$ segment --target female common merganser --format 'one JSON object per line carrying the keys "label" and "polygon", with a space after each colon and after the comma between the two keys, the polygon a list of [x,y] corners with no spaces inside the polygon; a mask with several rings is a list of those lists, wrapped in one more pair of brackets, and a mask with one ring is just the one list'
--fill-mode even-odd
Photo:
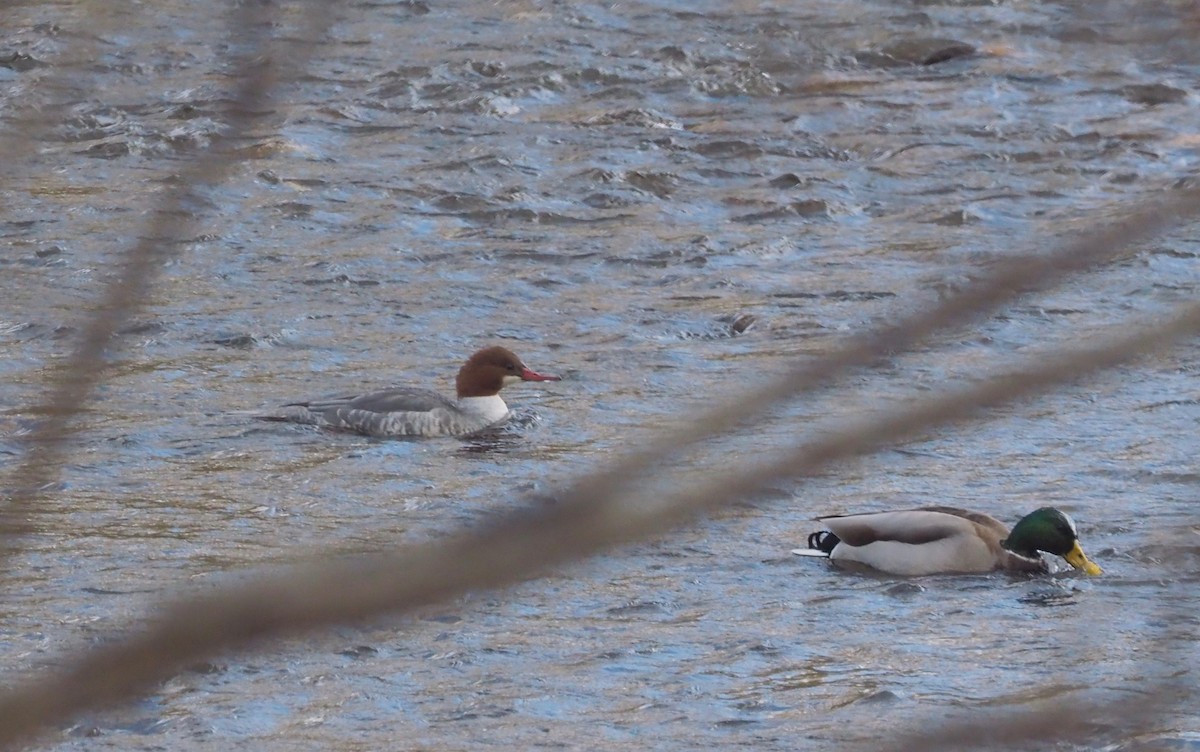
{"label": "female common merganser", "polygon": [[457,400],[451,400],[431,390],[417,388],[397,387],[359,395],[347,395],[284,405],[277,414],[258,416],[264,420],[287,421],[355,432],[375,437],[430,436],[458,436],[473,433],[504,420],[510,412],[499,393],[503,387],[521,381],[559,381],[561,377],[538,373],[528,368],[519,357],[504,347],[493,346],[476,351],[459,370],[456,380]]}

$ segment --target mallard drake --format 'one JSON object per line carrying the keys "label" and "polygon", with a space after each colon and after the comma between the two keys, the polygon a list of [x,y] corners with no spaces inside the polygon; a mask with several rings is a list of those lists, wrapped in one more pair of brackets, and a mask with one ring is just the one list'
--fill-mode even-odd
{"label": "mallard drake", "polygon": [[1062,556],[1072,567],[1092,575],[1102,574],[1101,568],[1088,559],[1080,546],[1075,524],[1067,514],[1052,507],[1043,507],[1023,517],[1010,532],[1004,524],[987,514],[944,506],[932,506],[909,510],[817,517],[829,529],[810,534],[807,549],[795,549],[796,554],[827,557],[835,561],[856,562],[884,572],[900,575],[925,575],[943,573],[971,573],[997,570],[1020,571],[1048,571],[1040,552]]}

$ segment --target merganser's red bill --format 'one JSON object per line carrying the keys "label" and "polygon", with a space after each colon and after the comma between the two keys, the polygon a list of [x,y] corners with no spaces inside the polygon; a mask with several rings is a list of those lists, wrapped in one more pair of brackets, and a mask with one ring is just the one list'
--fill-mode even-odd
{"label": "merganser's red bill", "polygon": [[542,374],[525,367],[520,374],[521,379],[528,381],[560,381],[561,377],[553,375]]}

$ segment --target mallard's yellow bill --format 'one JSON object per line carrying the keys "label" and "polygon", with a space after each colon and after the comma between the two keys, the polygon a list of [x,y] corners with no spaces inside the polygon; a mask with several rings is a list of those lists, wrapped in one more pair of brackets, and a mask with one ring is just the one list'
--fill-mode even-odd
{"label": "mallard's yellow bill", "polygon": [[1103,573],[1102,569],[1087,558],[1078,541],[1075,541],[1071,550],[1064,554],[1063,558],[1073,567],[1090,575],[1098,575]]}

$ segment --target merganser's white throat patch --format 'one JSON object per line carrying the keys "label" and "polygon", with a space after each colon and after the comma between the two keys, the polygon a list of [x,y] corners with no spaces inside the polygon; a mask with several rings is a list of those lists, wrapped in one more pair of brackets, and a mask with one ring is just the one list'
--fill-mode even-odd
{"label": "merganser's white throat patch", "polygon": [[464,412],[478,416],[482,419],[486,420],[488,425],[500,421],[509,415],[509,409],[499,394],[485,397],[464,397],[458,401],[458,405]]}

